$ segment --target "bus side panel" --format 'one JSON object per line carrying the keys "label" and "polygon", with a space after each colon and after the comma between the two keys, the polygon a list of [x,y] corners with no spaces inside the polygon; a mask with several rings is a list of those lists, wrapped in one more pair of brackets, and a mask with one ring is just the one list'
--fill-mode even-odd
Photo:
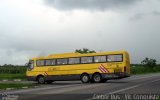
{"label": "bus side panel", "polygon": [[[66,79],[64,78],[69,79],[71,78],[67,78],[69,77],[73,77],[71,79],[79,79],[80,79],[80,75],[83,73],[88,73],[90,75],[95,74],[93,73],[98,72],[102,74],[107,76],[107,75],[111,74],[116,75],[122,74],[123,76],[126,75],[122,73],[125,73],[125,66],[126,68],[126,73],[129,74],[130,74],[130,65],[129,56],[127,52],[124,52],[123,55],[123,62],[112,62],[100,63],[84,64],[65,65],[55,66],[46,66],[36,67],[36,63],[34,63],[34,69],[30,71],[27,71],[27,76],[31,76],[36,77],[39,75],[42,75],[46,77],[50,77],[50,79]],[[76,76],[74,77],[71,76]]]}

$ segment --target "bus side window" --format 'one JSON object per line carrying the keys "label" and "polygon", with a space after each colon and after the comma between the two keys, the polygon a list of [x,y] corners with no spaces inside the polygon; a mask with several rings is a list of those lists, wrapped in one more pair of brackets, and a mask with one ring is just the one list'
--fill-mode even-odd
{"label": "bus side window", "polygon": [[62,65],[67,64],[67,59],[65,58],[61,58],[63,59],[57,59],[57,63],[58,65]]}
{"label": "bus side window", "polygon": [[94,56],[94,62],[106,62],[106,56]]}
{"label": "bus side window", "polygon": [[50,59],[48,60],[44,60],[47,62],[45,64],[46,66],[55,65],[55,59]]}
{"label": "bus side window", "polygon": [[44,66],[45,64],[45,60],[37,60],[36,62],[37,66]]}
{"label": "bus side window", "polygon": [[69,64],[79,64],[80,62],[80,58],[69,58]]}
{"label": "bus side window", "polygon": [[52,59],[50,63],[52,64],[50,65],[56,65],[56,60],[54,59]]}
{"label": "bus side window", "polygon": [[45,64],[46,66],[49,65],[47,66],[51,65],[51,60],[44,60],[47,62]]}
{"label": "bus side window", "polygon": [[119,55],[108,55],[107,57],[107,61],[110,62],[119,62],[123,61],[123,57],[122,54],[117,54]]}
{"label": "bus side window", "polygon": [[93,61],[93,57],[81,57],[81,63],[92,63]]}

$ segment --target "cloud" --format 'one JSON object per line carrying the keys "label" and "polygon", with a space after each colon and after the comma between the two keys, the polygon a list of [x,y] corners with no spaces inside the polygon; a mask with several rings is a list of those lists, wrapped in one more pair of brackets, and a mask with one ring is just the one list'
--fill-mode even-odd
{"label": "cloud", "polygon": [[136,2],[138,1],[142,1],[140,0],[44,0],[45,3],[50,6],[61,10],[68,10],[81,9],[96,10],[103,10],[101,11],[108,9],[122,7],[126,6],[131,5]]}
{"label": "cloud", "polygon": [[135,21],[143,19],[146,17],[153,16],[160,16],[160,12],[158,11],[151,11],[153,12],[141,13],[137,13],[133,15],[133,16],[129,18],[131,21]]}
{"label": "cloud", "polygon": [[160,12],[158,11],[153,11],[153,14],[159,16],[160,16]]}
{"label": "cloud", "polygon": [[130,20],[134,21],[138,20],[143,19],[144,15],[145,16],[147,15],[143,13],[138,13],[136,14],[130,18]]}
{"label": "cloud", "polygon": [[[31,0],[1,0],[0,3],[0,53],[0,64],[25,64],[30,57],[45,56],[49,54],[56,53],[72,52],[76,49],[87,48],[97,51],[106,51],[125,50],[129,52],[131,59],[131,63],[139,63],[144,57],[148,57],[155,58],[159,61],[160,53],[159,41],[160,23],[159,16],[153,14],[159,14],[159,8],[160,10],[159,2],[148,0],[143,0],[143,2],[136,3],[137,0],[76,0],[57,0],[49,1]],[[131,8],[127,10],[126,6],[129,7]],[[116,9],[116,11],[107,9]],[[75,9],[84,9],[82,10],[73,10]],[[94,10],[94,14],[93,12],[87,10]],[[121,8],[126,9],[121,11]],[[132,21],[128,20],[131,17]],[[132,7],[129,6],[132,5]]]}

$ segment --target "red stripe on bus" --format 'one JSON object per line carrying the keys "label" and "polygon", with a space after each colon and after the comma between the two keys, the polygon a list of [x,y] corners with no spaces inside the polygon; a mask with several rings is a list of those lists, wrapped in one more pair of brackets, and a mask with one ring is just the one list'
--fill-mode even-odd
{"label": "red stripe on bus", "polygon": [[100,67],[106,74],[107,71],[101,66]]}
{"label": "red stripe on bus", "polygon": [[98,68],[102,73],[106,73],[104,72],[102,72],[104,71],[100,68]]}
{"label": "red stripe on bus", "polygon": [[45,71],[44,75],[48,75]]}
{"label": "red stripe on bus", "polygon": [[108,69],[103,66],[105,65],[101,64],[102,67],[109,73]]}
{"label": "red stripe on bus", "polygon": [[104,67],[100,66],[105,72],[106,74],[107,72],[107,71]]}

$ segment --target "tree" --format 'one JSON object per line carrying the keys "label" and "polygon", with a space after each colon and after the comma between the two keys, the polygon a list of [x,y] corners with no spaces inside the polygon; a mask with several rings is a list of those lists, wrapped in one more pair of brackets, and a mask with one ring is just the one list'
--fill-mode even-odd
{"label": "tree", "polygon": [[147,57],[140,63],[143,64],[145,66],[153,67],[156,66],[156,61],[157,60],[153,59]]}
{"label": "tree", "polygon": [[75,52],[78,53],[84,54],[87,53],[97,53],[93,50],[90,50],[86,48],[82,48],[84,49],[76,49]]}

